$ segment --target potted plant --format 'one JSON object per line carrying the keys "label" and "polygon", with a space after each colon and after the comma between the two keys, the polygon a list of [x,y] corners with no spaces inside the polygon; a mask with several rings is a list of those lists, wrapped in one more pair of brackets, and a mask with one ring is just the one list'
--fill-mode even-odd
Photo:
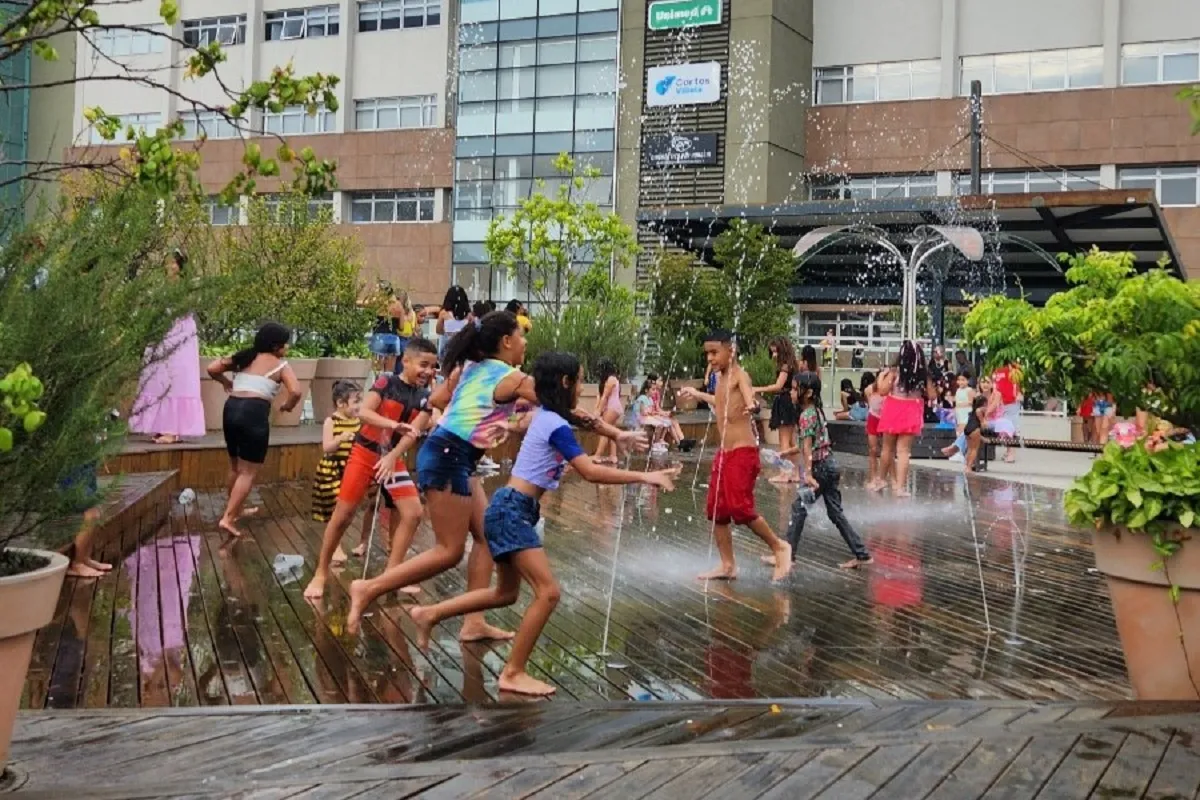
{"label": "potted plant", "polygon": [[1200,699],[1200,546],[1192,540],[1200,508],[1200,453],[1190,437],[1200,420],[1200,283],[1181,281],[1162,268],[1137,275],[1130,253],[1092,252],[1066,257],[1069,289],[1054,296],[1040,309],[1022,300],[996,296],[977,301],[966,318],[968,341],[988,352],[988,364],[1017,363],[1022,387],[1078,400],[1092,393],[1110,393],[1127,422],[1117,424],[1114,441],[1065,495],[1069,519],[1092,530],[1097,568],[1106,576],[1131,682],[1139,699]]}
{"label": "potted plant", "polygon": [[[66,557],[54,551],[13,546],[13,542],[20,526],[6,526],[6,520],[0,518],[0,621],[0,769],[6,764],[13,729],[36,633],[51,621],[68,564]],[[43,393],[43,386],[27,364],[20,364],[0,380],[0,456],[7,456],[36,434],[47,418],[36,405]]]}

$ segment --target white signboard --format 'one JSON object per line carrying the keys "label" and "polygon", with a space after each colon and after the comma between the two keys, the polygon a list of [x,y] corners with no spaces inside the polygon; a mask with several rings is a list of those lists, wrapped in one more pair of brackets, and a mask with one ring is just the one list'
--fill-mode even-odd
{"label": "white signboard", "polygon": [[706,104],[717,102],[720,98],[721,65],[717,62],[706,62],[695,64],[681,64],[650,68],[647,72],[647,106],[668,106]]}

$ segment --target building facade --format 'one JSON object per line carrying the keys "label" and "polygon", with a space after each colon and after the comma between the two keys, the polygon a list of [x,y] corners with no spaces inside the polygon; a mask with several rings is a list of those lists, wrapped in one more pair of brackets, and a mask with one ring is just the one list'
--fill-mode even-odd
{"label": "building facade", "polygon": [[[339,190],[320,201],[332,206],[335,221],[362,242],[368,272],[411,290],[417,302],[436,302],[450,280],[453,133],[450,124],[453,96],[450,73],[455,29],[456,0],[181,0],[179,21],[169,38],[154,34],[162,29],[156,0],[138,0],[104,7],[103,23],[118,26],[79,38],[75,62],[77,78],[116,75],[124,69],[151,70],[171,91],[119,81],[87,80],[75,83],[71,143],[94,147],[99,140],[84,117],[84,109],[97,106],[135,126],[156,127],[171,119],[182,119],[192,140],[204,135],[200,179],[215,194],[240,167],[246,136],[283,134],[294,149],[310,146],[321,157],[337,161]],[[237,131],[209,109],[230,104],[226,87],[235,92],[291,61],[299,75],[317,72],[339,75],[338,109],[307,116],[298,106],[275,113],[253,112],[247,131]],[[214,76],[188,81],[179,65],[186,57],[186,47],[220,42],[228,58]],[[216,224],[236,224],[244,219],[244,209],[222,207],[213,199],[209,218]]]}

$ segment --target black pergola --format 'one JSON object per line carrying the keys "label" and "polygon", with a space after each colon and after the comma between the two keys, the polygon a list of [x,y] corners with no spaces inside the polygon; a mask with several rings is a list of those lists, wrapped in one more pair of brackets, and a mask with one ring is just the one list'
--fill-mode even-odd
{"label": "black pergola", "polygon": [[[745,205],[644,210],[638,214],[639,225],[712,265],[714,241],[736,218],[764,226],[790,249],[808,232],[823,227],[867,224],[881,230],[906,253],[913,234],[926,225],[956,225],[978,228],[988,244],[984,261],[971,263],[949,250],[946,256],[943,301],[948,304],[963,304],[968,296],[1002,291],[1040,304],[1067,285],[1056,257],[1059,252],[1076,253],[1098,246],[1101,250],[1133,252],[1140,271],[1154,267],[1164,254],[1171,259],[1171,270],[1182,277],[1177,252],[1151,190],[1101,190],[1047,194],[1016,194],[822,201],[756,206]],[[864,241],[839,239],[835,244],[801,258],[791,293],[792,302],[889,305],[901,302],[901,268],[880,247]],[[929,286],[922,286],[922,296],[929,302]]]}

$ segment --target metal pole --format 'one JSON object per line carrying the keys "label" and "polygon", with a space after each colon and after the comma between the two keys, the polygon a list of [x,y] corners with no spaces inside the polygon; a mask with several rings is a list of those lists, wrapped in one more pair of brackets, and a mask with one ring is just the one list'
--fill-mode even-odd
{"label": "metal pole", "polygon": [[970,106],[970,167],[971,185],[970,192],[973,196],[982,194],[981,173],[982,151],[982,86],[980,81],[971,81]]}
{"label": "metal pole", "polygon": [[935,276],[933,287],[933,295],[931,299],[932,331],[933,345],[944,345],[944,282],[939,271]]}

